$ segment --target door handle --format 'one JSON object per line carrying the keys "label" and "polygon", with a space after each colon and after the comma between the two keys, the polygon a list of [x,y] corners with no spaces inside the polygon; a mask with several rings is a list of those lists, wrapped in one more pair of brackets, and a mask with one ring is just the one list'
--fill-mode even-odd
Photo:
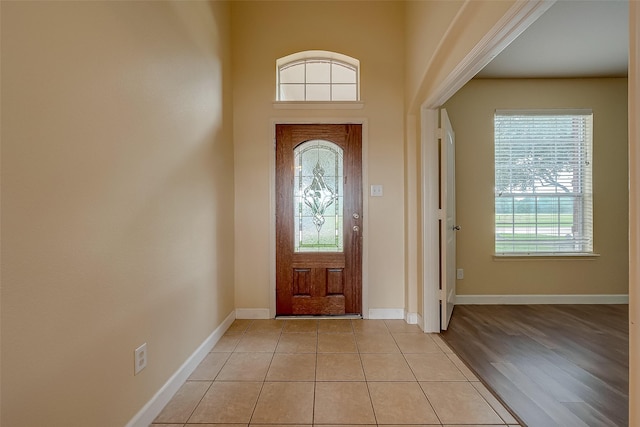
{"label": "door handle", "polygon": [[457,225],[455,225],[454,227],[453,225],[453,230],[455,231],[459,231],[461,230],[461,226]]}
{"label": "door handle", "polygon": [[355,225],[356,226],[352,226],[354,227],[352,228],[354,232],[359,232],[359,226]]}

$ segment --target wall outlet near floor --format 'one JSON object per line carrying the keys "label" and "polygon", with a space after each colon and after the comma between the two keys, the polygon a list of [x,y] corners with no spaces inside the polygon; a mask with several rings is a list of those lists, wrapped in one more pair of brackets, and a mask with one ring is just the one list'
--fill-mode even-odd
{"label": "wall outlet near floor", "polygon": [[459,281],[460,280],[464,279],[464,270],[461,268],[460,268],[456,270],[456,277]]}
{"label": "wall outlet near floor", "polygon": [[134,355],[134,375],[136,375],[142,371],[146,367],[147,363],[147,344],[145,343],[139,347],[135,350]]}

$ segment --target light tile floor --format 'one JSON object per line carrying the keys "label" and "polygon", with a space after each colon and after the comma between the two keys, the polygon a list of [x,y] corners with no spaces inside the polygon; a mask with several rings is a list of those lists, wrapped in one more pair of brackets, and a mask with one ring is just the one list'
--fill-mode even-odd
{"label": "light tile floor", "polygon": [[285,320],[236,320],[217,344],[154,421],[153,427],[188,427],[196,424],[201,427],[248,426],[349,426],[402,425],[459,427],[517,426],[517,422],[441,339],[437,334],[423,334],[416,325],[409,325],[402,320],[289,319]]}

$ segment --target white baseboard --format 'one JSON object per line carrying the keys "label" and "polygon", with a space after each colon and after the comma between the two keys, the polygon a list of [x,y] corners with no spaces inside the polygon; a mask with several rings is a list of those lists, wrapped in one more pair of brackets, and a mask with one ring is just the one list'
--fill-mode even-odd
{"label": "white baseboard", "polygon": [[629,304],[629,297],[627,294],[593,294],[589,295],[456,295],[456,304],[463,305],[498,305],[557,304]]}
{"label": "white baseboard", "polygon": [[422,331],[424,332],[424,320],[422,316],[418,313],[413,313],[407,312],[405,316],[405,321],[409,324],[417,324]]}
{"label": "white baseboard", "polygon": [[419,314],[415,314],[417,315],[417,324],[423,332],[425,332],[424,325],[424,321],[423,317]]}
{"label": "white baseboard", "polygon": [[371,319],[405,319],[405,313],[404,309],[369,309],[368,318]]}
{"label": "white baseboard", "polygon": [[270,319],[271,317],[270,310],[267,308],[257,308],[253,309],[249,308],[237,308],[235,312],[237,319]]}
{"label": "white baseboard", "polygon": [[236,312],[232,311],[218,327],[214,331],[182,365],[131,420],[127,423],[125,427],[148,427],[180,388],[197,367],[200,363],[213,348],[236,318]]}
{"label": "white baseboard", "polygon": [[419,324],[419,322],[418,317],[419,317],[418,313],[412,313],[406,312],[405,317],[405,321],[409,324]]}

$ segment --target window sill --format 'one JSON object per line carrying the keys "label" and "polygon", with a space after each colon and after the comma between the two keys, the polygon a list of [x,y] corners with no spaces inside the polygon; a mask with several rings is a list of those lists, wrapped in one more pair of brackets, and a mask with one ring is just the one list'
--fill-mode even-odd
{"label": "window sill", "polygon": [[593,260],[600,257],[600,253],[514,253],[512,254],[493,254],[494,261],[523,260]]}
{"label": "window sill", "polygon": [[309,110],[313,109],[315,110],[338,109],[361,109],[364,107],[364,103],[360,101],[275,101],[272,106],[276,109],[299,110]]}

